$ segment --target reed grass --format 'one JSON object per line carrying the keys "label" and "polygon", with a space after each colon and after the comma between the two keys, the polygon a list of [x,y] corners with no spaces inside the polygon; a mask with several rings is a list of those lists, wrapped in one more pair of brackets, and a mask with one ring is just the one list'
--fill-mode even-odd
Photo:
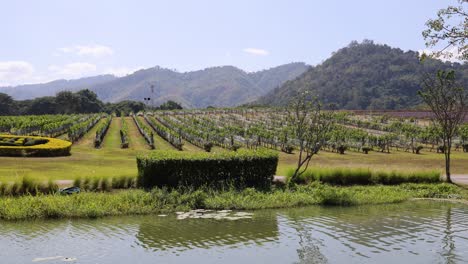
{"label": "reed grass", "polygon": [[[441,182],[441,176],[439,171],[395,171],[373,170],[358,168],[310,168],[297,178],[296,183],[304,184],[317,181],[334,185],[374,185],[378,184],[389,185],[393,185],[405,183],[436,183]],[[288,178],[291,178],[295,170],[291,169],[287,173]]]}
{"label": "reed grass", "polygon": [[54,193],[58,191],[58,187],[56,183],[51,180],[50,179],[47,183],[41,182],[31,177],[22,177],[13,182],[0,182],[0,196],[13,196],[28,195],[49,194]]}
{"label": "reed grass", "polygon": [[206,189],[176,189],[156,188],[150,191],[136,189],[111,192],[85,192],[68,196],[54,194],[48,195],[38,194],[34,196],[30,194],[17,197],[7,196],[0,198],[0,219],[13,220],[23,220],[41,218],[70,218],[74,217],[93,218],[114,215],[165,213],[201,208],[210,209],[227,209],[250,210],[274,208],[286,208],[316,205],[339,206],[347,206],[371,204],[381,204],[402,202],[412,198],[435,198],[468,199],[467,191],[455,185],[445,183],[429,184],[416,184],[412,183],[390,186],[386,185],[368,186],[334,186],[317,182],[305,185],[297,185],[293,188],[285,189],[276,189],[269,191],[261,191],[250,188],[239,190],[232,189],[223,191]]}

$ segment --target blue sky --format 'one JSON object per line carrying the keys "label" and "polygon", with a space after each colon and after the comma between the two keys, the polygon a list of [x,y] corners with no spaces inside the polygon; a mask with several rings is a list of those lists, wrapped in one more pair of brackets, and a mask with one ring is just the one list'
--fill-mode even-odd
{"label": "blue sky", "polygon": [[347,1],[329,0],[325,1],[311,0],[216,0],[118,1],[90,0],[68,1],[0,0],[0,85],[12,85],[43,82],[61,78],[69,79],[106,73],[124,75],[138,69],[157,65],[181,71],[187,71],[222,65],[233,65],[248,71],[255,71],[295,61],[301,61],[314,65],[328,58],[332,52],[348,44],[353,40],[369,39],[405,50],[420,50],[425,48],[421,32],[427,19],[435,17],[437,10],[457,1],[423,0],[363,0]]}

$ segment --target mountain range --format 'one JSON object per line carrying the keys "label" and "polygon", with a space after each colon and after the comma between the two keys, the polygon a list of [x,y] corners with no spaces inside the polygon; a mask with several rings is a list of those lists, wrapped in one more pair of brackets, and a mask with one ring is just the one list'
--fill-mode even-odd
{"label": "mountain range", "polygon": [[42,84],[23,85],[14,87],[0,87],[0,92],[7,93],[17,100],[24,100],[44,96],[54,95],[58,92],[63,90],[76,91],[83,89],[89,89],[95,92],[103,102],[117,102],[125,100],[143,101],[144,98],[151,98],[150,104],[157,106],[169,100],[176,101],[189,108],[200,108],[210,106],[235,106],[251,102],[287,81],[296,78],[311,66],[299,62],[287,64],[261,71],[249,73],[233,66],[212,67],[202,70],[183,73],[159,67],[140,70],[123,77],[117,77],[110,75],[106,75],[70,80],[59,80]]}
{"label": "mountain range", "polygon": [[100,100],[107,102],[117,102],[125,100],[143,101],[144,98],[151,98],[150,104],[157,106],[169,100],[177,101],[186,108],[203,108],[208,106],[227,107],[246,105],[280,106],[288,104],[299,91],[309,91],[318,97],[326,105],[333,104],[342,109],[405,109],[418,107],[422,102],[417,93],[421,88],[422,78],[428,74],[435,74],[437,70],[454,69],[461,85],[468,86],[468,66],[465,64],[446,62],[434,59],[420,60],[418,51],[405,51],[368,40],[360,42],[355,41],[333,53],[327,60],[315,66],[309,66],[301,62],[287,64],[257,72],[247,72],[232,66],[223,66],[188,72],[180,72],[159,67],[140,70],[123,77],[108,75],[97,76],[68,81],[60,80],[43,84],[25,85],[14,87],[0,87],[0,92],[6,93],[18,100],[22,100],[51,95],[63,90],[76,91],[82,89],[89,89],[95,92]]}

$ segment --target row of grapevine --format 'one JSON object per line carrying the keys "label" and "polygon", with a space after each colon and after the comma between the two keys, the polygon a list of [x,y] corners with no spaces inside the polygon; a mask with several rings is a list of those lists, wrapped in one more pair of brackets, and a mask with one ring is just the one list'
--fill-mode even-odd
{"label": "row of grapevine", "polygon": [[77,115],[50,115],[28,116],[0,116],[0,132],[18,135],[35,135],[52,137],[56,137],[66,133],[69,129],[72,126],[76,123],[82,122],[93,116],[91,115],[75,114]]}
{"label": "row of grapevine", "polygon": [[68,138],[71,142],[75,142],[77,141],[83,136],[93,127],[98,123],[101,118],[101,114],[96,114],[81,122],[75,124],[70,127],[68,131]]}
{"label": "row of grapevine", "polygon": [[120,132],[121,144],[121,148],[128,148],[129,146],[128,129],[128,127],[125,119],[122,115],[121,120],[121,127]]}
{"label": "row of grapevine", "polygon": [[171,129],[167,126],[162,125],[158,119],[157,121],[157,117],[147,116],[149,115],[144,115],[144,118],[146,121],[153,129],[158,135],[168,142],[178,150],[182,150],[183,148],[183,144],[180,133],[178,133],[178,135]]}
{"label": "row of grapevine", "polygon": [[132,117],[139,131],[143,137],[144,137],[151,149],[154,149],[155,147],[154,142],[153,133],[150,128],[143,123],[136,115],[132,115]]}
{"label": "row of grapevine", "polygon": [[100,147],[107,132],[109,128],[112,121],[112,115],[111,115],[104,117],[104,122],[100,123],[100,124],[97,128],[95,136],[94,145],[95,148],[99,148]]}
{"label": "row of grapevine", "polygon": [[[294,137],[294,132],[290,123],[287,112],[283,110],[253,111],[202,110],[196,110],[191,112],[183,111],[167,111],[155,113],[156,118],[165,126],[175,131],[180,131],[181,137],[190,142],[189,138],[199,138],[218,146],[230,149],[240,146],[251,148],[255,148],[260,146],[280,150],[291,154],[294,147],[298,148],[298,142]],[[334,116],[336,124],[326,140],[321,145],[322,149],[343,154],[347,150],[367,153],[372,150],[390,153],[390,149],[409,151],[418,154],[423,148],[427,148],[431,151],[443,151],[439,144],[443,141],[439,130],[433,125],[413,119],[400,119],[385,117],[359,117],[343,112],[336,112]],[[456,150],[468,151],[468,124],[459,129],[454,145]]]}

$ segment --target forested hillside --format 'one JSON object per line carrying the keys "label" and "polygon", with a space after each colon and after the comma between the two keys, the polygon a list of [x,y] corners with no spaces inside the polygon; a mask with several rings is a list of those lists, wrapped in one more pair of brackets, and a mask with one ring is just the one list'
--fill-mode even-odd
{"label": "forested hillside", "polygon": [[446,63],[436,60],[430,59],[420,62],[417,51],[405,51],[385,45],[375,44],[371,41],[366,40],[361,43],[354,42],[332,54],[332,56],[321,64],[311,68],[296,79],[288,82],[259,99],[255,104],[268,105],[286,105],[298,91],[308,90],[318,96],[325,104],[334,103],[341,109],[400,109],[413,108],[422,102],[417,94],[423,77],[425,73],[433,74],[439,69],[454,69],[462,85],[468,84],[468,66],[457,63]]}

